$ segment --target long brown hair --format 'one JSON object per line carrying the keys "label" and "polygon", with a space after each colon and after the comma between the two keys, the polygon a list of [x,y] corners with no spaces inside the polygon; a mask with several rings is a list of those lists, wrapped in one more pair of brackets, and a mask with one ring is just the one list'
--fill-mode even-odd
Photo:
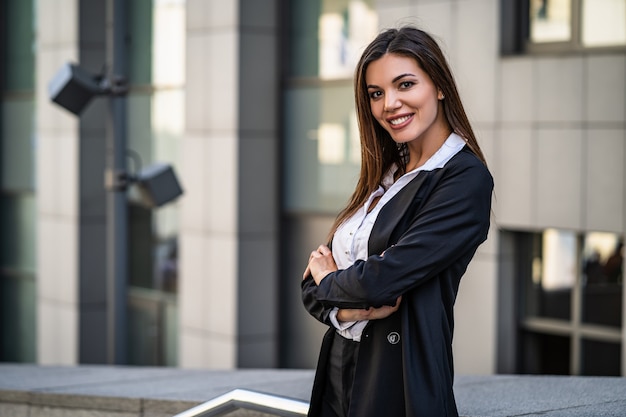
{"label": "long brown hair", "polygon": [[339,225],[355,213],[365,202],[373,191],[377,189],[383,177],[394,163],[405,169],[405,162],[397,146],[388,133],[374,118],[371,112],[370,103],[365,76],[369,64],[388,53],[399,55],[415,59],[420,68],[428,74],[437,88],[442,92],[445,97],[442,101],[445,118],[454,132],[463,138],[471,151],[486,165],[486,162],[465,112],[452,74],[445,57],[437,43],[428,33],[410,26],[406,26],[399,29],[389,29],[379,34],[365,49],[355,70],[354,83],[356,110],[360,135],[361,153],[361,164],[360,175],[356,188],[347,205],[338,215],[331,229],[330,239]]}

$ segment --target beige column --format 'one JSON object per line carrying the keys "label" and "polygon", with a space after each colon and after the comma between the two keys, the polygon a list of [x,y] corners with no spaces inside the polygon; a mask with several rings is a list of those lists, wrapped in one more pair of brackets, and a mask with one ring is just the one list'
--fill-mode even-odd
{"label": "beige column", "polygon": [[278,271],[276,248],[278,235],[278,144],[276,123],[278,76],[276,60],[276,0],[227,2],[187,0],[186,80],[186,131],[181,154],[181,177],[186,191],[181,206],[179,312],[179,364],[184,367],[223,368],[248,367],[271,367],[277,364],[278,337],[277,333]]}
{"label": "beige column", "polygon": [[79,118],[51,102],[48,95],[48,83],[65,62],[79,63],[88,70],[97,73],[102,70],[104,50],[104,2],[89,2],[89,10],[95,13],[86,13],[79,0],[40,1],[36,3],[37,17],[36,101],[37,237],[37,361],[42,364],[59,364],[96,363],[105,361],[105,314],[106,310],[104,233],[105,229],[103,176],[105,147],[104,142],[104,100],[91,104]]}

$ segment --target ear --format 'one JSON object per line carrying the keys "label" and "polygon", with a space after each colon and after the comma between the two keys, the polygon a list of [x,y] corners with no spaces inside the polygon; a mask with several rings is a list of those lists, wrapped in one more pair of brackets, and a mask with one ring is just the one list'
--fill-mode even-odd
{"label": "ear", "polygon": [[442,89],[438,89],[438,100],[442,100],[446,97],[445,96],[441,90]]}

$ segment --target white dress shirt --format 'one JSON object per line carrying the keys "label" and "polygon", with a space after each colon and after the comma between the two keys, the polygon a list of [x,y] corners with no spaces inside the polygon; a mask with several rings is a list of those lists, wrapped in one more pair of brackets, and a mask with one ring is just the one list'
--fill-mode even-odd
{"label": "white dress shirt", "polygon": [[[338,269],[345,269],[353,265],[356,260],[366,260],[368,256],[368,245],[369,237],[378,214],[384,206],[389,201],[421,171],[431,171],[442,167],[465,146],[465,142],[458,134],[452,133],[436,153],[432,156],[421,166],[405,174],[394,183],[394,175],[399,167],[393,166],[383,179],[381,184],[369,197],[363,206],[349,218],[340,225],[333,236],[332,247],[332,253]],[[339,322],[337,317],[338,307],[331,310],[330,319],[339,334],[348,339],[360,341],[362,332],[368,321],[366,320],[359,321]],[[381,198],[368,214],[368,209],[377,197]]]}

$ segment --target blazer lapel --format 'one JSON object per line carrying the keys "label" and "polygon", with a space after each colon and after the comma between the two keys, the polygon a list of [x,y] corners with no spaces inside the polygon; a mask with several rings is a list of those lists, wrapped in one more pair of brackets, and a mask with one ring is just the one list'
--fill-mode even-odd
{"label": "blazer lapel", "polygon": [[369,255],[381,253],[389,247],[389,239],[394,229],[414,200],[421,199],[416,195],[424,184],[425,180],[430,177],[429,173],[422,171],[410,182],[382,208],[373,226],[368,243],[368,249]]}

